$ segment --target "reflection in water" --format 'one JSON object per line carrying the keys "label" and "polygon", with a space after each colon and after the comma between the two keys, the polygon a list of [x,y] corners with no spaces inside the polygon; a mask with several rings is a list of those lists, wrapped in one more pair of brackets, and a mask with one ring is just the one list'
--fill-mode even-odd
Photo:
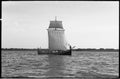
{"label": "reflection in water", "polygon": [[49,55],[48,57],[49,69],[47,73],[46,74],[47,76],[52,77],[60,77],[64,74],[62,74],[62,70],[64,70],[64,67],[63,56],[59,56]]}
{"label": "reflection in water", "polygon": [[53,77],[75,77],[76,72],[79,71],[77,64],[78,63],[72,63],[74,62],[70,59],[73,59],[74,61],[74,57],[70,56],[62,56],[48,55],[48,60],[49,66],[48,70],[49,69],[46,73],[46,76]]}

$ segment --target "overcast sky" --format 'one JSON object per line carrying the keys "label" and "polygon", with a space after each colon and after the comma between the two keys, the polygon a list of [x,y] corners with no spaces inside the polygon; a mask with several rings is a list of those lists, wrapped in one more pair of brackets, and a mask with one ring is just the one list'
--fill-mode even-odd
{"label": "overcast sky", "polygon": [[57,20],[61,20],[63,22],[63,26],[65,30],[65,34],[68,44],[69,42],[72,46],[76,46],[76,48],[118,48],[119,39],[118,34],[119,36],[119,2],[117,1],[59,1],[12,1],[6,2],[2,1],[2,47],[5,48],[36,48],[41,46],[43,48],[48,48],[48,33],[46,29],[49,27],[50,20],[54,20],[56,15],[57,16]]}

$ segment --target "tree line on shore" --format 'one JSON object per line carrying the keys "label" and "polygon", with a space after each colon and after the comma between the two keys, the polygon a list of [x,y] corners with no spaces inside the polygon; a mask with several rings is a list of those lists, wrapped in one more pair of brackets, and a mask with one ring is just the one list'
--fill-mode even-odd
{"label": "tree line on shore", "polygon": [[119,49],[109,48],[98,48],[100,49],[92,48],[79,48],[77,49],[73,49],[76,51],[119,51]]}
{"label": "tree line on shore", "polygon": [[[100,49],[92,48],[79,48],[77,49],[71,49],[74,51],[119,51],[119,49],[109,48],[98,48]],[[2,50],[20,50],[18,51],[22,50],[26,50],[33,51],[38,49],[36,48],[2,48]],[[47,49],[40,49],[43,50],[49,50]]]}

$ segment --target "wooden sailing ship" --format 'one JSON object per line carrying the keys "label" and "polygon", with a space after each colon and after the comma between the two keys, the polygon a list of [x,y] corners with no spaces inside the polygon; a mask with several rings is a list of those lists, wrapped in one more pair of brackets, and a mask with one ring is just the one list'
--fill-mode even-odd
{"label": "wooden sailing ship", "polygon": [[47,54],[62,55],[71,55],[72,53],[72,49],[70,45],[66,42],[65,37],[64,31],[65,31],[62,25],[62,21],[57,21],[56,17],[55,20],[56,21],[50,21],[50,24],[48,30],[47,28],[48,34],[48,39],[49,45],[49,49],[47,50],[38,49],[37,52],[38,50],[38,54]]}

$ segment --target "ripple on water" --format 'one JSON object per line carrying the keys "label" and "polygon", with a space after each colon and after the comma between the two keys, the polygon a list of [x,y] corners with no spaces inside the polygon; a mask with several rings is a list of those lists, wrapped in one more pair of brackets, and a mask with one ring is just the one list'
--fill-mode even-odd
{"label": "ripple on water", "polygon": [[2,51],[2,76],[5,77],[20,77],[18,76],[29,77],[31,76],[36,77],[66,77],[80,77],[84,79],[94,78],[95,79],[100,79],[100,76],[105,77],[107,77],[104,75],[113,75],[113,74],[117,76],[118,74],[118,52],[112,52],[114,53],[108,52],[73,52],[73,55],[71,56],[65,56],[47,55],[37,55],[36,51],[11,51],[5,52],[7,51]]}

